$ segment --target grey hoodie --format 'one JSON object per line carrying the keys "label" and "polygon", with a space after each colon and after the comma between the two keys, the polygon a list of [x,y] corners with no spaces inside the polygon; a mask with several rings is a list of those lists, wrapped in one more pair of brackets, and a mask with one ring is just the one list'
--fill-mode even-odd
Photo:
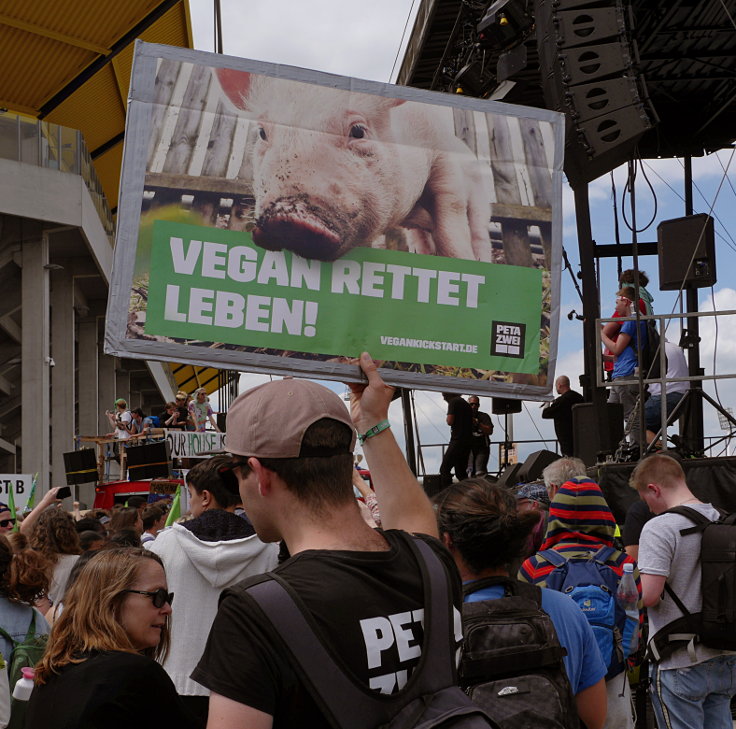
{"label": "grey hoodie", "polygon": [[[219,596],[222,590],[248,577],[271,570],[277,565],[278,545],[264,543],[255,535],[232,539],[232,529],[223,541],[212,541],[211,533],[206,534],[208,541],[198,538],[196,531],[203,535],[211,530],[199,528],[216,519],[224,520],[224,512],[205,512],[201,517],[186,523],[187,527],[177,524],[160,532],[155,540],[145,546],[162,558],[166,572],[169,591],[174,593],[171,622],[171,650],[163,665],[180,695],[209,695],[207,689],[189,678],[203,652],[208,634],[216,614]],[[245,523],[241,518],[227,513],[229,518]]]}

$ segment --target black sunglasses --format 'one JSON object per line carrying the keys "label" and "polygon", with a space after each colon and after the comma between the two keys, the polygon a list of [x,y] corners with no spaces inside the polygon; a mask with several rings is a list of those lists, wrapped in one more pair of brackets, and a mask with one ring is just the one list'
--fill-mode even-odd
{"label": "black sunglasses", "polygon": [[15,519],[12,518],[8,519],[0,520],[0,527],[5,528],[9,526],[13,526],[15,523]]}
{"label": "black sunglasses", "polygon": [[173,603],[174,593],[168,593],[164,588],[160,588],[155,591],[145,591],[129,589],[123,590],[124,593],[134,593],[143,595],[151,598],[153,604],[157,609],[161,609],[167,603],[171,606]]}

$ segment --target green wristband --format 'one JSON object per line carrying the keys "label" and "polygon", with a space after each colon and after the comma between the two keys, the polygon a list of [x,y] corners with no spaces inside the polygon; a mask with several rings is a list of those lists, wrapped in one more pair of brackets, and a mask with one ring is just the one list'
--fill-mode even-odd
{"label": "green wristband", "polygon": [[387,420],[383,420],[376,425],[367,430],[364,434],[358,434],[358,439],[361,445],[368,439],[382,432],[390,427],[390,422]]}

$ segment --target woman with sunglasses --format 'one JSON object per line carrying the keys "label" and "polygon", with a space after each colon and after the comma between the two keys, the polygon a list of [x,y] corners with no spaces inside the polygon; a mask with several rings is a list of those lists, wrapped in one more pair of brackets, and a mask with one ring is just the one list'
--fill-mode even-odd
{"label": "woman with sunglasses", "polygon": [[7,534],[12,532],[15,524],[15,520],[7,505],[1,502],[0,503],[0,534]]}
{"label": "woman with sunglasses", "polygon": [[74,728],[93,729],[160,729],[165,726],[189,729],[193,726],[168,676],[156,661],[164,658],[169,648],[169,620],[173,595],[169,593],[164,570],[157,556],[141,548],[103,550],[90,559],[66,594],[64,610],[54,623],[44,656],[36,667],[36,685],[30,698],[26,720],[26,729],[70,729]]}

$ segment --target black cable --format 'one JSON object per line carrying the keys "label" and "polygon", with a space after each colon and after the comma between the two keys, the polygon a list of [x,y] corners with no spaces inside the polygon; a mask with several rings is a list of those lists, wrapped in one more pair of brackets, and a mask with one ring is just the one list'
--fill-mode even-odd
{"label": "black cable", "polygon": [[405,23],[400,41],[393,64],[391,70],[388,81],[390,84],[393,75],[406,34],[407,29],[409,21],[410,20],[415,2],[415,0],[412,1]]}
{"label": "black cable", "polygon": [[[639,233],[646,231],[652,225],[656,219],[658,204],[656,193],[651,183],[644,172],[642,160],[637,150],[636,155],[632,161],[632,173],[627,176],[627,181],[622,194],[622,217],[629,231]],[[631,194],[630,185],[634,186],[637,173],[637,169],[641,165],[642,169],[642,173],[651,191],[654,203],[654,210],[651,218],[646,225],[634,231],[629,221],[626,216],[624,200],[627,193]]]}
{"label": "black cable", "polygon": [[582,293],[577,282],[576,276],[574,274],[565,249],[563,248],[563,255],[565,263],[565,270],[568,270],[572,279],[573,284],[577,292],[582,304],[583,298]]}
{"label": "black cable", "polygon": [[[617,200],[617,193],[614,173],[613,169],[610,173],[612,192],[614,223],[614,238],[616,246],[620,245],[620,230],[618,217]],[[620,255],[617,255],[617,266],[618,280],[620,280],[622,271],[622,259]]]}

